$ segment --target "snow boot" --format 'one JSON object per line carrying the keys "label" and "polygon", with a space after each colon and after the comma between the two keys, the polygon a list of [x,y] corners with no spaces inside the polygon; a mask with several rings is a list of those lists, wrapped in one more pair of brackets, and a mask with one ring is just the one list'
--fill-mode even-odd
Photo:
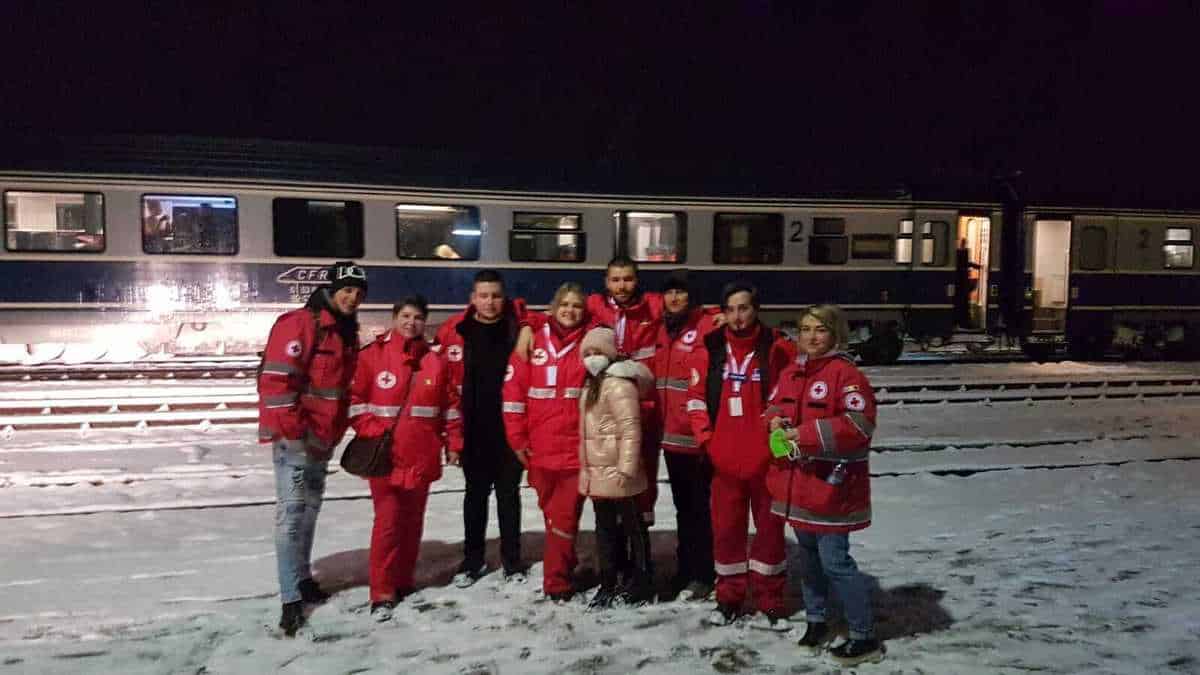
{"label": "snow boot", "polygon": [[804,633],[797,643],[802,652],[812,656],[819,655],[828,645],[832,637],[829,633],[828,625],[824,622],[808,622]]}
{"label": "snow boot", "polygon": [[848,641],[830,650],[829,654],[833,661],[839,665],[846,667],[854,666],[863,663],[880,663],[884,657],[884,650],[882,644],[876,639],[849,639]]}
{"label": "snow boot", "polygon": [[294,637],[298,630],[307,622],[303,612],[303,600],[283,604],[279,626],[287,637]]}
{"label": "snow boot", "polygon": [[315,580],[309,578],[299,582],[298,589],[305,603],[314,604],[321,604],[327,601],[331,597],[329,593],[325,592]]}

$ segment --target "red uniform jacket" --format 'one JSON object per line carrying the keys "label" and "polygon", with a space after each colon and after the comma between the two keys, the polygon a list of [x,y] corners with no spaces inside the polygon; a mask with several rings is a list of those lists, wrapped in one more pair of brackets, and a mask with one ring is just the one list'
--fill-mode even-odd
{"label": "red uniform jacket", "polygon": [[[767,421],[776,416],[787,418],[798,431],[797,448],[801,456],[798,460],[779,459],[772,461],[767,480],[772,499],[772,510],[802,529],[820,533],[843,533],[865,528],[871,521],[869,448],[876,421],[876,405],[873,391],[867,379],[848,356],[836,353],[813,359],[799,359],[782,373],[765,417]],[[840,462],[844,475],[839,485],[830,484],[828,478]]]}
{"label": "red uniform jacket", "polygon": [[530,464],[534,467],[551,470],[579,470],[579,403],[587,373],[579,354],[579,343],[587,330],[586,323],[562,335],[551,329],[555,323],[552,319],[534,332],[533,350],[528,362],[513,355],[510,359],[504,382],[502,409],[508,445],[514,449],[531,449]]}
{"label": "red uniform jacket", "polygon": [[699,444],[695,439],[687,411],[688,389],[691,383],[691,361],[694,350],[703,349],[703,339],[716,329],[712,322],[713,310],[692,307],[684,325],[672,340],[664,321],[660,327],[653,371],[655,375],[658,398],[658,407],[662,414],[663,424],[662,448],[666,451],[698,455],[701,451]]}
{"label": "red uniform jacket", "polygon": [[[687,410],[694,436],[701,447],[707,451],[715,470],[743,479],[750,479],[765,474],[770,454],[761,416],[767,405],[767,397],[779,375],[795,355],[795,345],[784,336],[759,323],[757,329],[747,337],[738,338],[726,327],[711,333],[702,341],[703,347],[694,351],[690,362]],[[736,414],[732,398],[740,398],[741,414]],[[733,396],[739,380],[740,395]],[[753,357],[745,361],[753,351]]]}
{"label": "red uniform jacket", "polygon": [[620,307],[616,302],[606,295],[594,293],[587,298],[586,306],[589,313],[599,325],[611,327],[616,333],[616,345],[618,353],[640,362],[652,369],[659,329],[663,314],[663,302],[661,293],[642,293],[635,303],[628,307]]}
{"label": "red uniform jacket", "polygon": [[350,410],[351,423],[357,435],[368,437],[380,437],[395,425],[393,437],[391,484],[408,489],[426,486],[442,477],[442,446],[459,453],[463,444],[459,398],[444,357],[430,350],[424,339],[402,340],[389,331],[361,351],[351,389],[352,403]]}
{"label": "red uniform jacket", "polygon": [[318,459],[327,460],[346,430],[349,401],[348,386],[354,374],[358,345],[345,343],[337,330],[334,316],[326,309],[321,309],[315,320],[312,310],[306,307],[284,313],[277,319],[269,334],[257,386],[259,397],[259,441],[266,443],[282,438],[293,440],[304,439],[308,453]]}

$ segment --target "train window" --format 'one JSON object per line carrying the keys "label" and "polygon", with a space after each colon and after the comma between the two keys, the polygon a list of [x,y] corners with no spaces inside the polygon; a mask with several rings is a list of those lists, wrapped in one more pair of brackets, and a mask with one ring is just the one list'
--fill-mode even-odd
{"label": "train window", "polygon": [[681,263],[686,262],[687,217],[685,212],[673,212],[620,211],[613,213],[616,226],[617,254],[626,255],[638,262],[666,262]]}
{"label": "train window", "polygon": [[480,256],[480,242],[483,230],[478,207],[401,204],[396,204],[395,209],[397,240],[397,256],[406,259],[449,259],[478,260]]}
{"label": "train window", "polygon": [[713,262],[717,264],[780,264],[783,259],[783,215],[776,213],[717,213],[714,217],[713,242]]}
{"label": "train window", "polygon": [[1083,270],[1104,270],[1107,265],[1107,229],[1097,226],[1086,226],[1081,230],[1078,254],[1079,258],[1079,268]]}
{"label": "train window", "polygon": [[1181,228],[1167,228],[1163,247],[1164,253],[1164,268],[1171,269],[1192,269],[1194,262],[1194,245],[1192,239],[1192,230],[1189,226]]}
{"label": "train window", "polygon": [[845,220],[842,218],[820,217],[813,218],[813,235],[843,235],[845,232]]}
{"label": "train window", "polygon": [[847,262],[848,256],[848,247],[847,236],[811,236],[808,241],[808,260],[810,264],[843,264]]}
{"label": "train window", "polygon": [[274,253],[279,256],[323,257],[328,258],[358,258],[363,256],[364,250],[363,221],[363,207],[361,202],[349,201],[314,200],[299,198],[275,198],[273,202],[273,219]]}
{"label": "train window", "polygon": [[6,248],[11,251],[56,252],[101,252],[105,250],[105,228],[104,199],[101,193],[5,191],[5,214]]}
{"label": "train window", "polygon": [[896,239],[895,258],[895,262],[899,264],[912,264],[914,221],[910,219],[901,219],[898,224],[898,230]]}
{"label": "train window", "polygon": [[235,255],[238,250],[238,216],[236,199],[231,197],[184,195],[149,195],[142,196],[142,244],[144,253]]}
{"label": "train window", "polygon": [[921,252],[921,264],[926,265],[943,266],[947,264],[949,248],[948,242],[949,232],[949,224],[943,221],[926,221],[922,227]]}
{"label": "train window", "polygon": [[509,235],[509,259],[515,262],[583,262],[586,258],[586,234],[580,231],[582,216],[577,213],[551,213],[513,212],[513,228]]}
{"label": "train window", "polygon": [[890,234],[857,234],[852,237],[851,244],[851,257],[858,259],[872,259],[889,260],[893,259],[895,239]]}

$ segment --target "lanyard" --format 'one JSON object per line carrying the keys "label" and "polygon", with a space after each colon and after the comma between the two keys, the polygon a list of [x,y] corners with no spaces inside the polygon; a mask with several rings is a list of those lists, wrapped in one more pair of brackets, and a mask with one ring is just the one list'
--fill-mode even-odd
{"label": "lanyard", "polygon": [[626,331],[627,321],[624,309],[610,296],[608,300],[617,317],[615,324],[615,340],[618,353],[624,354],[625,352],[623,348]]}
{"label": "lanyard", "polygon": [[739,367],[736,363],[730,344],[726,343],[727,358],[725,366],[725,373],[726,379],[732,380],[733,395],[740,396],[741,385],[747,378],[746,374],[751,361],[755,355],[755,351],[751,351],[744,359]]}
{"label": "lanyard", "polygon": [[549,354],[556,364],[558,360],[572,350],[579,340],[569,343],[561,352],[556,351],[551,338],[551,331],[548,323],[543,325],[543,329],[547,350]]}

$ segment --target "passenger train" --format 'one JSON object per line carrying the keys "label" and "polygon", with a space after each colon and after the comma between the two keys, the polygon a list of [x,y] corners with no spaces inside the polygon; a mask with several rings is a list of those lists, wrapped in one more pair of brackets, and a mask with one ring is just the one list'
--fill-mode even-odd
{"label": "passenger train", "polygon": [[617,253],[639,260],[643,287],[654,290],[667,271],[689,268],[697,300],[714,304],[724,283],[738,277],[758,285],[768,323],[794,322],[796,309],[815,302],[835,302],[850,311],[856,350],[866,362],[896,361],[906,340],[934,346],[959,339],[975,345],[1008,338],[1036,359],[1107,354],[1191,356],[1200,350],[1200,282],[1193,254],[1200,212],[1120,210],[1065,204],[1025,204],[1002,188],[987,198],[924,197],[911,191],[842,193],[796,190],[794,196],[700,196],[639,191],[493,189],[448,181],[405,182],[402,173],[363,171],[363,164],[336,163],[291,143],[282,156],[258,145],[235,155],[218,151],[238,143],[189,145],[190,157],[156,143],[132,156],[106,146],[105,157],[87,153],[0,158],[4,245],[0,258],[0,363],[72,357],[81,360],[164,354],[250,354],[261,348],[274,316],[303,302],[334,259],[359,259],[369,271],[369,295],[361,314],[364,340],[387,326],[392,301],[415,291],[429,297],[436,321],[466,306],[472,275],[483,267],[502,271],[511,294],[543,307],[561,281],[601,291],[604,264]]}

